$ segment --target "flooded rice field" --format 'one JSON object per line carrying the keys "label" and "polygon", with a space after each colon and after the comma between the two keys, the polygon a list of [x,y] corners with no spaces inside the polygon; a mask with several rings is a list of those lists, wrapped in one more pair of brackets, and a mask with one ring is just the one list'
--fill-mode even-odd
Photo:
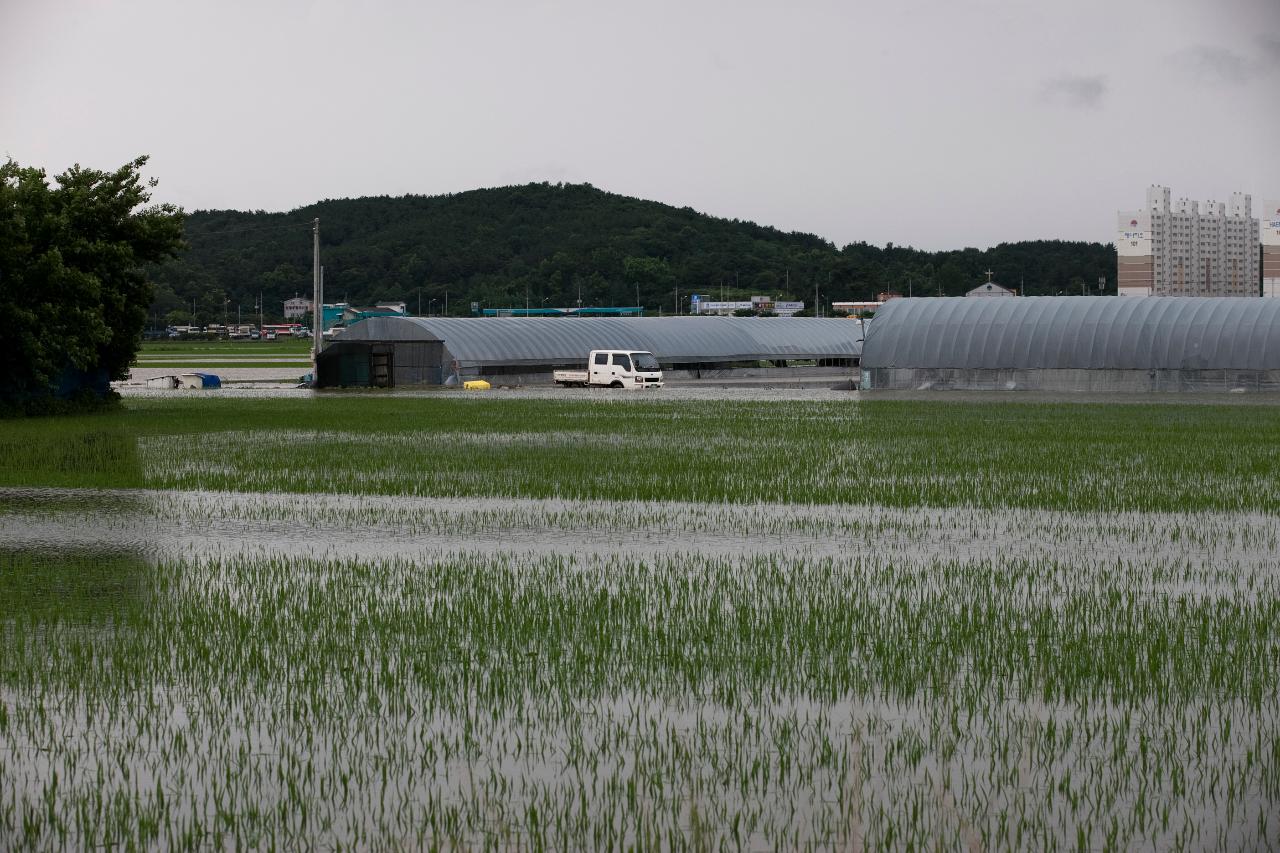
{"label": "flooded rice field", "polygon": [[831,387],[833,383],[812,383],[801,385],[668,383],[664,388],[651,391],[599,388],[563,388],[549,383],[545,386],[495,387],[487,391],[469,391],[453,387],[398,388],[390,389],[326,389],[318,391],[299,386],[300,371],[293,369],[236,367],[214,370],[228,385],[213,392],[189,392],[151,389],[140,383],[153,376],[166,375],[166,370],[135,371],[138,375],[128,383],[115,386],[122,395],[131,398],[160,398],[177,394],[205,394],[246,398],[286,399],[347,397],[356,398],[373,396],[386,399],[513,400],[548,400],[570,402],[647,403],[666,401],[733,400],[748,402],[801,401],[855,401],[858,393],[845,386]]}
{"label": "flooded rice field", "polygon": [[496,386],[487,391],[473,392],[454,387],[434,387],[379,389],[325,389],[319,391],[300,386],[302,376],[310,372],[310,366],[254,367],[245,365],[212,368],[225,385],[214,392],[147,389],[145,380],[176,372],[174,368],[134,367],[128,381],[113,387],[126,398],[156,398],[198,394],[250,399],[295,399],[374,396],[386,399],[548,400],[569,402],[650,403],[657,401],[688,402],[719,400],[749,402],[835,402],[852,403],[867,399],[886,401],[985,403],[1015,401],[1025,403],[1163,404],[1169,405],[1280,406],[1280,394],[1272,392],[1237,394],[1226,392],[1115,394],[1060,392],[879,391],[864,395],[853,386],[852,379],[836,381],[828,379],[801,381],[734,380],[670,381],[661,389],[640,392],[607,388],[564,388],[553,385]]}
{"label": "flooded rice field", "polygon": [[562,405],[537,395],[219,395],[138,395],[118,415],[0,424],[0,428],[0,848],[717,849],[1236,850],[1280,847],[1280,416],[1262,407],[938,404],[776,396],[768,401],[583,394]]}
{"label": "flooded rice field", "polygon": [[920,568],[940,560],[1051,559],[1068,548],[1083,561],[1103,558],[1130,563],[1197,563],[1224,567],[1211,576],[1237,583],[1245,569],[1267,572],[1280,566],[1280,517],[1246,513],[1161,514],[1157,513],[1089,514],[1047,511],[776,504],[708,504],[550,499],[459,498],[182,491],[0,488],[0,540],[15,548],[56,551],[101,548],[135,554],[154,562],[185,557],[236,556],[415,559],[459,551],[593,557],[638,555],[647,557],[696,553],[724,558],[787,552],[826,558],[891,560],[898,566]]}
{"label": "flooded rice field", "polygon": [[0,493],[5,669],[0,705],[0,831],[30,845],[308,846],[315,841],[361,847],[726,847],[738,849],[1069,848],[1246,849],[1280,841],[1280,706],[1276,693],[1280,518],[1255,513],[1166,514],[677,503],[139,490],[7,489]]}

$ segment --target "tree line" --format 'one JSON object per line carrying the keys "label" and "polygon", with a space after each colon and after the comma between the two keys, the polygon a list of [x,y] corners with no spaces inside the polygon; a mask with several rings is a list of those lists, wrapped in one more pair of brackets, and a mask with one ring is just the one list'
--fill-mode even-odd
{"label": "tree line", "polygon": [[540,183],[434,196],[372,197],[323,201],[286,213],[197,210],[186,218],[187,251],[151,270],[156,292],[150,309],[152,324],[203,324],[256,316],[259,298],[267,321],[279,319],[285,298],[312,295],[311,221],[320,218],[326,300],[363,305],[404,301],[411,312],[434,313],[469,314],[473,302],[485,308],[643,305],[648,313],[686,310],[691,292],[737,300],[760,294],[812,303],[816,287],[821,302],[874,299],[883,290],[918,295],[960,295],[986,281],[989,269],[997,282],[1029,295],[1096,292],[1099,277],[1107,280],[1106,292],[1115,293],[1115,250],[1108,244],[1049,240],[1006,243],[990,248],[931,252],[890,244],[882,248],[861,241],[840,248],[821,238],[604,192],[589,185]]}

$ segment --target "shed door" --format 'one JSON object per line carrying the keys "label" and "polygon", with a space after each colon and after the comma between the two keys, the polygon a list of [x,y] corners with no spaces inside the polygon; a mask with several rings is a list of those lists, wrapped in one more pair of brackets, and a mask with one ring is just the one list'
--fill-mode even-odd
{"label": "shed door", "polygon": [[441,385],[446,375],[442,368],[443,344],[439,341],[415,341],[413,342],[395,342],[394,347],[393,381],[396,386],[432,385]]}

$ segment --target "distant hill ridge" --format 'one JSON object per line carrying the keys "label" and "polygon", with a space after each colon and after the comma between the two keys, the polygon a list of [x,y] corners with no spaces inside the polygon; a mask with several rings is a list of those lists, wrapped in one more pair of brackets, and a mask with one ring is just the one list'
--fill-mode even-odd
{"label": "distant hill ridge", "polygon": [[651,312],[674,310],[677,289],[683,302],[693,292],[742,298],[759,293],[812,302],[816,283],[823,301],[870,298],[883,289],[958,295],[986,280],[983,270],[993,269],[997,281],[1030,294],[1094,291],[1098,277],[1106,276],[1114,293],[1115,251],[1109,244],[1043,241],[1002,244],[993,248],[937,252],[856,243],[840,248],[817,236],[701,214],[693,210],[605,192],[590,185],[540,183],[469,191],[455,194],[327,200],[289,212],[195,211],[186,220],[189,249],[181,258],[152,271],[157,290],[152,316],[173,321],[195,309],[196,322],[212,322],[251,308],[261,292],[268,317],[279,316],[282,300],[311,290],[311,219],[320,217],[327,300],[360,303],[406,301],[412,311],[441,311],[447,291],[451,314],[466,314],[474,301],[489,307],[577,305],[580,293],[583,305],[634,305],[637,299]]}

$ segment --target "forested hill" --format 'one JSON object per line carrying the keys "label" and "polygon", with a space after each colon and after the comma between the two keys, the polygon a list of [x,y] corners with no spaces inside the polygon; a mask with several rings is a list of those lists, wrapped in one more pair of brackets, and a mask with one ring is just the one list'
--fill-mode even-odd
{"label": "forested hill", "polygon": [[742,298],[757,294],[812,301],[816,284],[824,301],[871,298],[882,290],[958,295],[986,280],[984,270],[993,269],[996,281],[1032,294],[1079,292],[1082,282],[1092,291],[1099,277],[1106,276],[1114,293],[1115,251],[1110,245],[1049,240],[1006,244],[987,250],[969,249],[930,253],[892,245],[882,248],[858,242],[840,249],[819,237],[703,215],[693,210],[607,193],[588,185],[556,185],[543,183],[472,191],[446,196],[375,197],[326,201],[287,213],[196,211],[185,222],[189,249],[181,258],[151,271],[157,286],[153,316],[162,322],[214,322],[241,309],[247,319],[260,292],[269,318],[280,314],[283,299],[311,291],[311,220],[319,216],[327,300],[363,304],[404,300],[412,311],[441,311],[447,290],[451,314],[467,314],[473,301],[487,307],[558,306],[583,305],[634,305],[637,297],[652,312],[673,310],[676,290]]}

